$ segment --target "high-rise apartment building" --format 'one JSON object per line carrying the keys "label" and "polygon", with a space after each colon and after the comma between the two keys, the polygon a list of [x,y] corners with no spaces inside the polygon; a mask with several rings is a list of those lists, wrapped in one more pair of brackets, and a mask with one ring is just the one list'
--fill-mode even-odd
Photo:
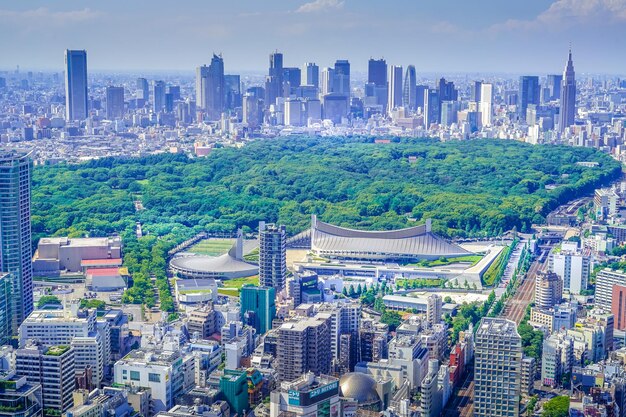
{"label": "high-rise apartment building", "polygon": [[[591,261],[590,257],[579,250],[577,242],[565,242],[561,244],[560,251],[553,251],[550,255],[548,266],[549,271],[554,272],[562,278],[563,282],[563,289],[568,291],[573,294],[580,294],[582,290],[586,290],[590,274],[590,265]],[[608,305],[610,310],[610,296],[609,298]]]}
{"label": "high-rise apartment building", "polygon": [[31,191],[31,171],[32,163],[28,152],[8,151],[0,151],[0,271],[11,274],[11,334],[16,334],[21,323],[33,311],[32,251],[30,207]]}
{"label": "high-rise apartment building", "polygon": [[389,80],[388,99],[387,101],[388,105],[387,109],[388,113],[397,108],[402,106],[402,96],[403,90],[402,80],[403,68],[400,66],[391,65],[389,69]]}
{"label": "high-rise apartment building", "polygon": [[259,281],[261,286],[266,287],[271,287],[278,291],[284,289],[287,269],[286,266],[286,229],[284,225],[266,224],[260,221],[259,228],[259,239],[260,243],[259,250]]}
{"label": "high-rise apartment building", "polygon": [[556,273],[550,272],[543,272],[539,271],[536,276],[535,291],[535,307],[539,309],[544,309],[546,310],[552,308],[561,302],[563,291],[563,281]]}
{"label": "high-rise apartment building", "polygon": [[475,358],[475,384],[474,417],[518,417],[521,386],[522,349],[521,338],[517,331],[516,322],[499,318],[482,318],[476,333]]}
{"label": "high-rise apartment building", "polygon": [[570,49],[567,62],[563,74],[560,99],[559,125],[558,126],[559,132],[562,132],[575,123],[576,105],[576,88],[575,73],[572,58],[572,54]]}
{"label": "high-rise apartment building", "polygon": [[275,300],[276,292],[274,288],[270,287],[258,287],[249,285],[242,287],[240,293],[241,315],[241,321],[255,328],[258,334],[262,335],[271,329],[273,320],[276,315],[276,309]]}
{"label": "high-rise apartment building", "polygon": [[305,64],[302,74],[302,84],[317,87],[319,88],[319,66],[314,63],[309,62]]}
{"label": "high-rise apartment building", "polygon": [[104,370],[109,363],[111,348],[110,328],[108,322],[97,320],[96,310],[72,312],[68,309],[62,310],[35,310],[25,319],[19,328],[19,345],[22,347],[27,345],[29,341],[35,341],[43,346],[66,345],[73,347],[76,366],[76,370],[83,370],[89,367],[92,371],[92,382],[94,386],[98,386],[104,377]]}
{"label": "high-rise apartment building", "polygon": [[414,112],[417,108],[417,99],[416,92],[417,94],[416,86],[417,88],[416,73],[415,66],[409,65],[406,70],[403,83],[402,105],[407,109]]}
{"label": "high-rise apartment building", "polygon": [[88,98],[87,59],[86,50],[65,50],[65,82],[66,104],[66,120],[70,121],[83,120],[87,118],[88,114]]}
{"label": "high-rise apartment building", "polygon": [[442,321],[442,299],[440,295],[436,294],[431,294],[427,299],[427,310],[426,314],[428,323],[432,327],[438,324]]}
{"label": "high-rise apartment building", "polygon": [[53,410],[61,414],[73,406],[73,399],[72,394],[76,386],[75,373],[74,351],[72,347],[65,345],[45,347],[37,344],[31,344],[16,351],[16,374],[25,377],[30,384],[39,384],[42,388],[42,396],[43,408]]}
{"label": "high-rise apartment building", "polygon": [[107,119],[112,120],[124,117],[124,87],[119,86],[108,86],[106,89],[106,115]]}
{"label": "high-rise apartment building", "polygon": [[613,296],[615,290],[619,291],[619,286],[626,286],[626,273],[619,270],[613,270],[609,268],[605,268],[598,272],[596,279],[596,289],[594,301],[595,307],[603,310],[606,312],[612,312]]}
{"label": "high-rise apartment building", "polygon": [[278,330],[279,342],[277,348],[278,372],[280,381],[292,381],[310,371],[317,375],[329,373],[331,369],[330,330],[330,319],[325,315],[319,314],[314,317],[283,323]]}
{"label": "high-rise apartment building", "polygon": [[519,87],[517,110],[520,121],[526,122],[527,108],[528,110],[529,105],[533,104],[537,106],[540,104],[540,93],[539,78],[536,76],[520,76]]}

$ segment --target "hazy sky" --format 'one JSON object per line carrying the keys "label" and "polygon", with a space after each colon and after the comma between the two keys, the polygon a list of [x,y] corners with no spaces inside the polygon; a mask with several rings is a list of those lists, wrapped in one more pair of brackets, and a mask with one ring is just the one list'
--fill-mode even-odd
{"label": "hazy sky", "polygon": [[211,52],[223,53],[227,73],[242,70],[265,71],[268,65],[268,53],[277,49],[285,54],[285,66],[300,66],[307,61],[313,61],[322,67],[332,65],[336,59],[350,59],[354,70],[365,70],[368,57],[386,57],[388,64],[414,64],[420,72],[483,72],[536,73],[559,72],[563,70],[568,46],[571,41],[577,72],[626,74],[626,0],[223,0],[0,0],[0,67],[7,69],[19,64],[23,69],[63,69],[63,49],[87,49],[89,70],[192,70],[197,65],[210,62]]}

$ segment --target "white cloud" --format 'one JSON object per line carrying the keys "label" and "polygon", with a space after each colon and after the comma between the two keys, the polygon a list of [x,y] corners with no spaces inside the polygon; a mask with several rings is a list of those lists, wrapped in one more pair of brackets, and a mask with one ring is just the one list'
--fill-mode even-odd
{"label": "white cloud", "polygon": [[102,17],[104,13],[86,8],[80,10],[60,11],[53,11],[42,6],[41,8],[19,11],[0,9],[0,20],[16,23],[27,22],[40,22],[44,21],[47,23],[59,25],[89,21]]}
{"label": "white cloud", "polygon": [[315,1],[308,2],[300,6],[296,11],[298,13],[305,13],[318,12],[342,8],[344,5],[344,1],[338,0],[313,0]]}
{"label": "white cloud", "polygon": [[511,19],[504,22],[493,25],[490,29],[493,31],[512,30],[532,30],[540,28],[559,29],[563,27],[567,27],[598,23],[602,24],[621,23],[626,22],[626,0],[556,0],[551,4],[549,8],[539,14],[535,19],[529,20],[525,20]]}

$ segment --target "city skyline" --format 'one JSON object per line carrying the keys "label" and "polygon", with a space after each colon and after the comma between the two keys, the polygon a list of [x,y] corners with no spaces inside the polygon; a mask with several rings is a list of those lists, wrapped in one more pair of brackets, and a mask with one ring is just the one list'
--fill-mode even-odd
{"label": "city skyline", "polygon": [[[81,3],[82,8],[68,1],[59,1],[53,5],[39,1],[0,7],[0,34],[13,41],[4,47],[4,69],[14,69],[17,64],[26,69],[57,70],[63,68],[57,53],[65,49],[87,49],[90,53],[90,67],[95,71],[179,70],[192,71],[214,53],[223,55],[228,72],[261,71],[265,68],[269,51],[278,50],[285,55],[285,65],[301,67],[305,62],[314,61],[321,67],[329,66],[338,59],[349,59],[355,72],[365,72],[369,57],[384,57],[389,64],[406,66],[413,63],[418,73],[431,72],[550,73],[562,68],[563,52],[570,43],[576,52],[578,73],[622,74],[626,59],[614,52],[626,31],[626,1],[596,0],[582,3],[577,0],[542,0],[528,4],[503,4],[490,0],[470,4],[456,4],[451,0],[415,4],[402,0],[397,2],[398,7],[386,8],[370,1],[326,0],[278,2],[274,0],[259,5],[245,0],[236,4],[207,4],[191,1],[176,6],[139,2],[123,6],[123,14],[115,1],[104,5],[92,2]],[[109,47],[116,44],[127,45],[130,40],[137,42],[138,48]],[[381,36],[367,36],[373,29]],[[72,35],[80,30],[80,39]],[[45,36],[54,31],[55,36]]]}

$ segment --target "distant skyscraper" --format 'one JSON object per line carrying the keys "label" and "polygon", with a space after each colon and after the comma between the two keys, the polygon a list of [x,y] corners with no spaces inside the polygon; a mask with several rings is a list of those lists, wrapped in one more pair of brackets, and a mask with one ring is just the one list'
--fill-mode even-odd
{"label": "distant skyscraper", "polygon": [[242,106],[241,84],[240,75],[224,75],[225,87],[226,94],[225,108],[230,109],[234,109]]}
{"label": "distant skyscraper", "polygon": [[389,78],[388,101],[388,113],[397,108],[402,106],[402,79],[403,67],[393,65],[389,67]]}
{"label": "distant skyscraper", "polygon": [[270,287],[258,287],[249,285],[241,288],[240,294],[241,314],[242,322],[250,325],[255,328],[258,334],[262,335],[272,328],[272,322],[276,315],[276,308],[275,304],[276,290]]}
{"label": "distant skyscraper", "polygon": [[153,109],[154,113],[158,113],[165,109],[165,103],[166,85],[164,81],[155,81],[153,87]]}
{"label": "distant skyscraper", "polygon": [[259,225],[259,281],[261,286],[274,288],[278,292],[284,288],[286,276],[286,230],[284,225],[279,226],[272,224],[266,224],[262,221]]}
{"label": "distant skyscraper", "polygon": [[481,100],[481,91],[482,81],[474,81],[474,82],[470,87],[470,101],[476,102],[480,102]]}
{"label": "distant skyscraper", "polygon": [[332,93],[334,90],[334,68],[323,68],[321,76],[321,89],[320,94],[323,96]]}
{"label": "distant skyscraper", "polygon": [[269,62],[270,60],[269,74],[267,78],[266,77],[265,105],[269,106],[276,103],[276,97],[283,97],[283,53],[275,52],[270,55]]}
{"label": "distant skyscraper", "polygon": [[167,92],[171,94],[174,101],[178,101],[182,99],[181,98],[180,86],[171,85],[167,87]]}
{"label": "distant skyscraper", "polygon": [[492,122],[493,104],[493,85],[490,83],[481,83],[480,96],[480,107],[479,109],[481,113],[482,123],[483,126],[491,126]]}
{"label": "distant skyscraper", "polygon": [[444,78],[440,78],[438,88],[439,96],[441,101],[458,101],[458,91],[455,87],[454,82],[449,82]]}
{"label": "distant skyscraper", "polygon": [[402,101],[404,107],[414,112],[417,108],[416,83],[416,71],[414,65],[409,65],[406,70],[404,79],[403,92],[403,97]]}
{"label": "distant skyscraper", "polygon": [[243,102],[242,106],[243,113],[242,122],[248,125],[248,128],[255,129],[261,125],[262,119],[262,109],[260,109],[260,100],[254,95],[250,93],[246,93],[243,98]]}
{"label": "distant skyscraper", "polygon": [[417,108],[421,108],[423,114],[425,106],[424,108],[425,91],[429,90],[427,85],[417,85],[416,88],[416,102]]}
{"label": "distant skyscraper", "polygon": [[521,381],[522,351],[521,338],[517,331],[516,322],[499,318],[483,318],[476,333],[475,356],[475,382],[474,417],[487,417],[502,416],[519,417],[519,399],[521,392]]}
{"label": "distant skyscraper", "polygon": [[518,105],[517,111],[520,121],[526,121],[526,115],[529,104],[540,105],[540,95],[539,78],[536,76],[521,76],[519,84]]}
{"label": "distant skyscraper", "polygon": [[556,100],[560,99],[561,95],[561,89],[563,78],[562,74],[548,74],[547,77],[547,86],[549,93],[549,100]]}
{"label": "distant skyscraper", "polygon": [[350,65],[348,60],[336,60],[334,68],[334,90],[333,92],[341,94],[345,96],[350,97]]}
{"label": "distant skyscraper", "polygon": [[12,281],[11,296],[11,332],[16,335],[21,322],[33,311],[32,251],[30,207],[31,199],[31,169],[32,163],[28,154],[14,151],[0,151],[0,271],[10,273]]}
{"label": "distant skyscraper", "polygon": [[432,124],[440,124],[441,107],[441,102],[440,98],[439,91],[435,89],[426,89],[424,92],[424,123],[426,128],[429,129]]}
{"label": "distant skyscraper", "polygon": [[372,83],[377,86],[381,87],[387,85],[387,65],[385,59],[376,60],[371,58],[368,63],[368,83]]}
{"label": "distant skyscraper", "polygon": [[283,67],[284,92],[286,96],[293,94],[297,88],[301,85],[301,69],[296,67]]}
{"label": "distant skyscraper", "polygon": [[118,118],[122,118],[124,115],[124,87],[110,86],[106,88],[106,115],[107,119],[112,120]]}
{"label": "distant skyscraper", "polygon": [[565,67],[563,75],[561,91],[560,103],[559,124],[558,128],[559,132],[563,132],[569,127],[573,125],[575,121],[576,105],[576,87],[574,67],[573,65],[571,48],[568,55],[568,60]]}
{"label": "distant skyscraper", "polygon": [[210,66],[201,66],[196,69],[196,98],[197,106],[203,110],[208,120],[214,121],[220,119],[225,107],[225,101],[227,93],[225,85],[224,64],[222,57],[214,54]]}
{"label": "distant skyscraper", "polygon": [[87,119],[88,113],[87,62],[86,50],[65,50],[65,82],[66,104],[66,117],[67,121],[82,120]]}
{"label": "distant skyscraper", "polygon": [[319,88],[319,67],[314,63],[306,63],[304,69],[302,76],[302,83],[305,85],[311,85]]}
{"label": "distant skyscraper", "polygon": [[150,100],[149,99],[149,85],[148,81],[144,78],[138,78],[137,81],[136,88],[137,86],[137,91],[136,98],[140,98],[145,100],[146,101]]}

